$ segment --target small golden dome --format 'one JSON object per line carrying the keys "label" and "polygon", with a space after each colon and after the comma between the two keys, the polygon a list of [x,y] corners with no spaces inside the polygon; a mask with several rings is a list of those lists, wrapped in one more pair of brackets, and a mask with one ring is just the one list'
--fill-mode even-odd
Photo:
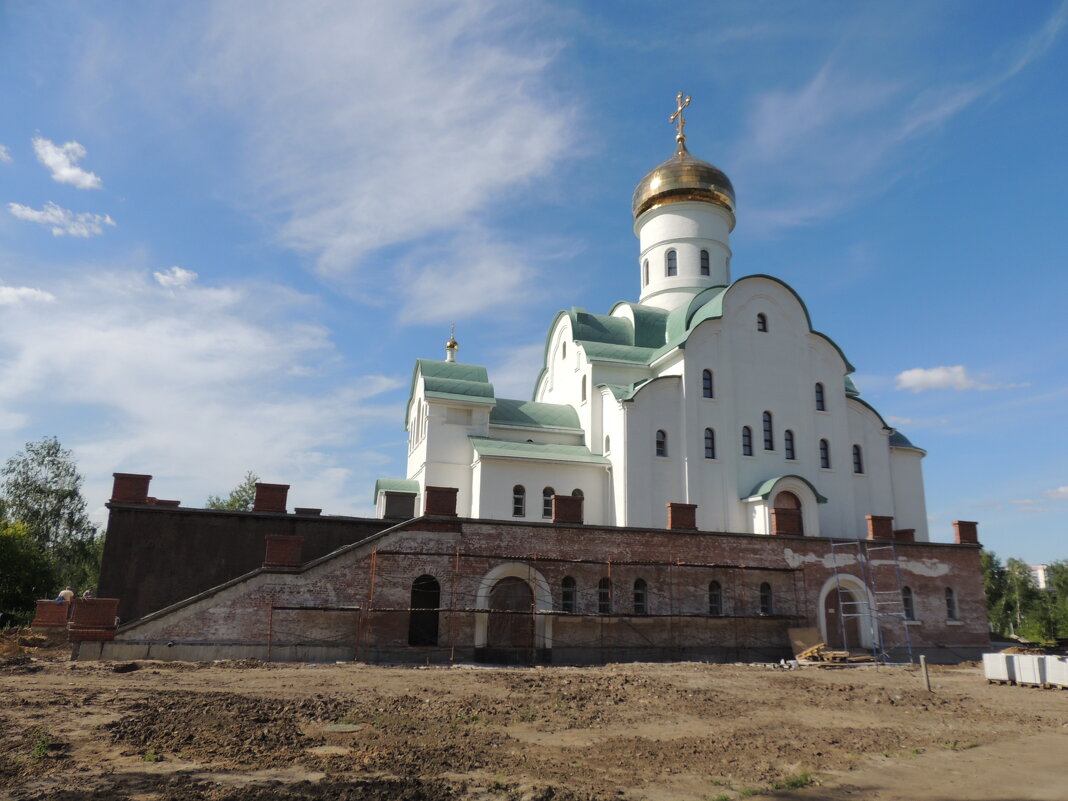
{"label": "small golden dome", "polygon": [[674,155],[647,174],[637,186],[632,199],[632,208],[635,219],[649,209],[672,202],[689,201],[709,202],[725,208],[733,217],[735,206],[735,195],[733,187],[727,176],[715,166],[692,156],[688,151],[684,141],[679,141]]}

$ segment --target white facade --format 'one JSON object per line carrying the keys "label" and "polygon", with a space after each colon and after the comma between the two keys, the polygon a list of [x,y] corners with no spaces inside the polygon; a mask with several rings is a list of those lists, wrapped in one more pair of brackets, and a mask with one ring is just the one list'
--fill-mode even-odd
{"label": "white facade", "polygon": [[[803,302],[789,286],[768,275],[752,275],[731,283],[729,234],[734,224],[732,189],[713,200],[678,191],[649,194],[636,198],[640,303],[620,302],[604,316],[576,308],[558,314],[548,332],[543,366],[531,402],[497,399],[484,368],[457,361],[417,361],[408,409],[409,454],[407,482],[380,482],[378,492],[391,488],[418,494],[428,485],[458,487],[458,514],[471,518],[546,519],[543,494],[583,494],[585,523],[663,528],[667,502],[696,503],[699,530],[861,538],[867,535],[867,515],[893,517],[893,529],[914,529],[917,542],[928,539],[920,450],[892,428],[860,396],[847,376],[854,370],[834,341],[815,331]],[[715,170],[691,157],[680,142],[677,158]]]}

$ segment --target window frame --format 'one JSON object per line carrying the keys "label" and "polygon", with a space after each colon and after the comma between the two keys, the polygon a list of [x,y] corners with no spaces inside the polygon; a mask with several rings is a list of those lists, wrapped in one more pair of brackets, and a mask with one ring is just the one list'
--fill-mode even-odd
{"label": "window frame", "polygon": [[774,451],[774,439],[773,416],[770,411],[765,410],[762,415],[763,435],[763,446],[765,451]]}
{"label": "window frame", "polygon": [[552,498],[555,493],[554,488],[548,486],[543,488],[542,499],[543,503],[542,508],[542,519],[552,519]]}
{"label": "window frame", "polygon": [[567,613],[575,613],[577,610],[577,581],[571,576],[565,576],[561,581],[561,611]]}
{"label": "window frame", "polygon": [[814,387],[815,399],[815,407],[817,411],[826,411],[826,401],[824,384],[821,382],[817,382]]}
{"label": "window frame", "polygon": [[852,445],[853,465],[853,473],[860,475],[864,474],[863,454],[861,446],[857,444]]}
{"label": "window frame", "polygon": [[666,251],[665,256],[665,277],[676,277],[678,274],[678,251],[672,248]]}
{"label": "window frame", "polygon": [[946,609],[946,621],[959,621],[959,611],[955,592],[952,587],[946,587],[944,593]]}
{"label": "window frame", "polygon": [[769,330],[767,314],[761,312],[757,314],[756,320],[758,332],[765,333]]}
{"label": "window frame", "polygon": [[512,502],[513,504],[512,517],[526,517],[526,490],[524,485],[516,484],[513,488],[513,497]]}
{"label": "window frame", "polygon": [[700,252],[700,276],[710,276],[710,252],[706,249],[702,249]]}
{"label": "window frame", "polygon": [[711,580],[708,585],[708,612],[710,616],[724,616],[724,600],[722,584],[717,580]]}
{"label": "window frame", "polygon": [[706,367],[702,372],[702,394],[705,399],[714,399],[714,374],[712,370]]}
{"label": "window frame", "polygon": [[641,578],[635,580],[633,587],[633,610],[635,615],[648,615],[648,586],[646,581]]}
{"label": "window frame", "polygon": [[759,589],[760,615],[774,615],[774,599],[773,590],[769,582],[761,582]]}
{"label": "window frame", "polygon": [[604,577],[598,581],[597,591],[598,615],[610,615],[612,612],[612,582],[608,577]]}
{"label": "window frame", "polygon": [[752,429],[748,426],[742,426],[742,455],[753,457],[752,436]]}
{"label": "window frame", "polygon": [[819,444],[819,450],[820,468],[830,470],[832,464],[830,454],[830,450],[829,441],[826,439],[820,439]]}
{"label": "window frame", "polygon": [[655,457],[664,458],[668,457],[668,441],[666,431],[662,429],[657,429],[655,437]]}
{"label": "window frame", "polygon": [[715,430],[707,426],[704,430],[704,458],[710,460],[715,460],[716,458]]}
{"label": "window frame", "polygon": [[796,446],[794,432],[787,428],[784,432],[784,456],[786,460],[795,461],[796,459]]}
{"label": "window frame", "polygon": [[915,610],[915,594],[909,585],[902,586],[902,601],[904,620],[911,622],[916,621]]}

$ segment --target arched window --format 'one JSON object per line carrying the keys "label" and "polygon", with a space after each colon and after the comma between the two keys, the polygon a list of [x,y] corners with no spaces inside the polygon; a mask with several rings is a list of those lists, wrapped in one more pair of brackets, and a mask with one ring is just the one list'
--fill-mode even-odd
{"label": "arched window", "polygon": [[601,579],[598,584],[598,614],[610,614],[612,610],[612,589],[610,579],[606,577]]}
{"label": "arched window", "polygon": [[763,412],[763,426],[764,450],[774,450],[774,444],[773,425],[772,414],[768,411]]}
{"label": "arched window", "polygon": [[648,610],[647,601],[647,585],[645,581],[639,578],[634,582],[633,593],[633,602],[634,614],[642,615],[647,614]]}
{"label": "arched window", "polygon": [[604,454],[608,454],[611,452],[611,448],[610,437],[606,435],[604,441]]}
{"label": "arched window", "polygon": [[561,347],[561,360],[566,359],[566,354],[567,350],[566,345],[566,341],[563,341]]}
{"label": "arched window", "polygon": [[816,410],[822,411],[826,410],[825,402],[824,385],[821,383],[815,383],[815,402]]}
{"label": "arched window", "polygon": [[714,389],[713,374],[711,370],[705,369],[702,374],[703,393],[703,397],[708,398],[714,398]]}
{"label": "arched window", "polygon": [[659,457],[665,457],[668,455],[667,442],[667,436],[665,430],[657,430],[655,440],[655,454]]}
{"label": "arched window", "polygon": [[702,276],[706,276],[710,275],[710,261],[709,252],[706,250],[700,250],[700,273]]}
{"label": "arched window", "polygon": [[677,276],[678,272],[678,263],[677,252],[673,249],[667,251],[665,260],[666,266],[666,276]]}
{"label": "arched window", "polygon": [[954,590],[948,586],[945,590],[945,594],[946,614],[947,620],[958,620],[957,607]]}
{"label": "arched window", "polygon": [[915,613],[914,599],[913,592],[909,586],[902,587],[902,601],[905,620],[912,621],[916,620]]}
{"label": "arched window", "polygon": [[784,430],[784,448],[785,458],[788,460],[796,460],[794,436],[792,430]]}
{"label": "arched window", "polygon": [[551,487],[545,487],[543,490],[543,499],[542,518],[552,518],[552,498],[555,493],[554,489]]}
{"label": "arched window", "polygon": [[577,606],[577,591],[576,582],[573,577],[565,576],[561,583],[561,611],[568,613],[575,613]]}
{"label": "arched window", "polygon": [[852,449],[853,461],[853,471],[857,474],[863,474],[864,470],[863,465],[862,450],[860,445],[854,444]]}
{"label": "arched window", "polygon": [[706,428],[704,432],[704,453],[706,459],[716,459],[715,442],[715,435],[714,430],[710,428]]}
{"label": "arched window", "polygon": [[757,328],[758,332],[768,332],[768,325],[767,316],[763,313],[757,313]]}
{"label": "arched window", "polygon": [[708,614],[715,616],[719,616],[723,615],[723,594],[721,585],[718,581],[712,580],[708,586]]}
{"label": "arched window", "polygon": [[438,642],[438,610],[440,606],[440,586],[437,580],[429,575],[423,575],[415,579],[412,585],[409,618],[408,644],[412,646],[436,646]]}
{"label": "arched window", "polygon": [[748,456],[753,456],[752,435],[751,427],[745,426],[742,429],[742,454]]}
{"label": "arched window", "polygon": [[824,469],[830,469],[831,465],[829,445],[828,440],[822,438],[819,442],[819,449],[820,467]]}
{"label": "arched window", "polygon": [[581,383],[581,402],[587,402],[587,378],[583,375]]}
{"label": "arched window", "polygon": [[525,516],[525,488],[521,485],[515,485],[513,488],[513,516],[520,517]]}
{"label": "arched window", "polygon": [[648,285],[649,281],[649,262],[647,258],[643,263],[643,285]]}
{"label": "arched window", "polygon": [[572,491],[571,496],[577,498],[584,499],[584,494],[582,490],[577,488]]}
{"label": "arched window", "polygon": [[772,589],[769,583],[765,582],[760,585],[759,591],[760,609],[760,614],[765,615],[769,615],[773,614],[774,610]]}

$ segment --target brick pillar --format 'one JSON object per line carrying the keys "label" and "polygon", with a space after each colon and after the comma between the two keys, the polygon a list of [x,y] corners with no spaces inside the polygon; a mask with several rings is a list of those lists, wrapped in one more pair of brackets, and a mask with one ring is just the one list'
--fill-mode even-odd
{"label": "brick pillar", "polygon": [[915,528],[911,529],[907,529],[895,530],[893,533],[893,537],[895,541],[909,543],[915,542]]}
{"label": "brick pillar", "polygon": [[112,473],[114,478],[112,496],[110,501],[114,503],[144,504],[147,500],[149,487],[152,475],[117,473]]}
{"label": "brick pillar", "polygon": [[299,567],[302,563],[302,548],[304,537],[297,535],[267,534],[266,539],[266,550],[263,567]]}
{"label": "brick pillar", "polygon": [[977,522],[969,521],[953,521],[953,525],[955,533],[955,542],[958,544],[978,544]]}
{"label": "brick pillar", "polygon": [[693,531],[697,531],[696,518],[696,513],[697,505],[677,502],[670,502],[666,504],[667,510],[667,530]]}
{"label": "brick pillar", "polygon": [[424,491],[424,514],[429,515],[457,517],[457,500],[458,488],[453,488],[425,486]]}
{"label": "brick pillar", "polygon": [[66,628],[70,608],[68,602],[57,602],[53,600],[37,600],[36,605],[36,614],[31,623],[31,629],[44,628]]}
{"label": "brick pillar", "polygon": [[104,598],[82,599],[74,599],[69,628],[69,638],[71,642],[94,641],[108,641],[114,639],[117,622],[119,599],[113,598]]}
{"label": "brick pillar", "polygon": [[890,540],[894,538],[893,525],[893,516],[885,516],[867,515],[868,540]]}
{"label": "brick pillar", "polygon": [[577,524],[583,524],[583,498],[569,495],[554,495],[552,497],[552,522],[556,523]]}
{"label": "brick pillar", "polygon": [[255,484],[256,493],[252,512],[267,512],[286,513],[287,496],[290,485],[259,483]]}
{"label": "brick pillar", "polygon": [[415,493],[394,491],[383,491],[383,518],[405,520],[415,517],[416,501],[417,496]]}

